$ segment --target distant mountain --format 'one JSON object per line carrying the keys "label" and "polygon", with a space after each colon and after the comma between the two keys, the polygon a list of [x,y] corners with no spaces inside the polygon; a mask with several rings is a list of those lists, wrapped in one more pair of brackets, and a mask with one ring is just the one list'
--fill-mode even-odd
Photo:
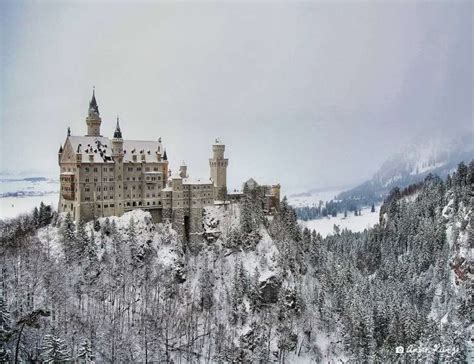
{"label": "distant mountain", "polygon": [[369,203],[381,200],[393,187],[397,186],[401,188],[420,181],[430,173],[443,177],[452,172],[462,160],[467,164],[474,158],[474,132],[469,132],[453,137],[440,134],[432,135],[421,135],[415,138],[405,150],[393,156],[386,161],[371,179],[354,188],[339,194],[336,199],[343,200],[359,200],[363,203]]}

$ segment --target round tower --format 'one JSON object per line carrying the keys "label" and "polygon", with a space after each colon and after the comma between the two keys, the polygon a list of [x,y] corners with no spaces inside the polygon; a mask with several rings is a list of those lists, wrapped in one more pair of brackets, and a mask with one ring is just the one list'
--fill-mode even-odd
{"label": "round tower", "polygon": [[179,176],[182,178],[187,178],[187,167],[184,161],[183,161],[180,167],[179,168]]}
{"label": "round tower", "polygon": [[101,136],[100,132],[101,120],[102,122],[100,115],[97,102],[95,96],[95,89],[94,87],[92,98],[89,104],[88,115],[86,118],[86,123],[88,128],[87,132],[87,136]]}
{"label": "round tower", "polygon": [[213,156],[209,160],[211,179],[213,183],[214,187],[214,200],[225,201],[227,196],[227,192],[226,181],[227,177],[226,174],[228,163],[228,159],[224,158],[225,145],[217,139],[214,144],[212,148],[213,152]]}

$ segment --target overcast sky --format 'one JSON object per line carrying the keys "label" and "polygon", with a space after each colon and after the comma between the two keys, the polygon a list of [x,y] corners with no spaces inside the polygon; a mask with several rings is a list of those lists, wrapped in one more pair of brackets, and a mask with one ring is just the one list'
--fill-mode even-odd
{"label": "overcast sky", "polygon": [[102,135],[112,136],[116,115],[120,116],[123,137],[131,139],[156,139],[161,136],[167,149],[172,170],[184,159],[192,176],[207,177],[211,142],[218,136],[226,143],[229,162],[228,175],[232,187],[251,176],[267,182],[281,182],[286,189],[349,185],[368,178],[389,155],[399,150],[413,135],[426,130],[458,130],[473,127],[472,23],[473,9],[471,2],[363,2],[307,3],[245,2],[225,3],[75,2],[1,2],[0,6],[1,35],[0,94],[1,170],[19,171],[30,170],[58,174],[57,151],[65,139],[68,125],[76,135],[86,134],[85,116],[94,84],[102,119]]}

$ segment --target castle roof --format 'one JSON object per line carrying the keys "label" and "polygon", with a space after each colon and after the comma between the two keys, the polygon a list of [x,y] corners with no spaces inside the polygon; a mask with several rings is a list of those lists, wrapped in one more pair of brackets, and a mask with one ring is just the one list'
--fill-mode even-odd
{"label": "castle roof", "polygon": [[183,184],[190,185],[209,185],[213,183],[208,179],[190,178],[184,178],[183,180]]}
{"label": "castle roof", "polygon": [[[112,163],[112,143],[110,139],[106,137],[86,136],[69,136],[68,138],[75,152],[82,154],[82,162],[101,163]],[[136,162],[143,162],[142,155],[145,155],[145,163],[157,162],[156,156],[158,152],[162,153],[163,148],[160,141],[155,141],[123,140],[124,163],[130,162],[134,162],[133,155],[137,155]],[[89,155],[93,155],[93,161],[90,162]]]}

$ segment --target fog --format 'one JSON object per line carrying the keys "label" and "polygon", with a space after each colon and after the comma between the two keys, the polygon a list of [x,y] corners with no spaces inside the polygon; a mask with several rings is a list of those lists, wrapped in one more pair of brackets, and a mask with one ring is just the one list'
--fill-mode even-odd
{"label": "fog", "polygon": [[2,2],[0,6],[1,37],[0,96],[1,171],[25,171],[58,175],[57,150],[65,138],[68,125],[76,135],[86,134],[85,116],[94,84],[102,120],[102,134],[112,137],[116,115],[120,116],[123,137],[129,139],[163,139],[173,171],[184,159],[192,176],[203,177],[209,176],[208,160],[213,140],[218,136],[227,146],[229,184],[234,187],[251,176],[262,182],[280,182],[287,190],[350,185],[368,178],[388,156],[401,149],[413,136],[426,131],[452,131],[472,128],[472,15],[472,3],[396,2],[275,3],[271,2],[181,2],[177,3],[125,2]]}

